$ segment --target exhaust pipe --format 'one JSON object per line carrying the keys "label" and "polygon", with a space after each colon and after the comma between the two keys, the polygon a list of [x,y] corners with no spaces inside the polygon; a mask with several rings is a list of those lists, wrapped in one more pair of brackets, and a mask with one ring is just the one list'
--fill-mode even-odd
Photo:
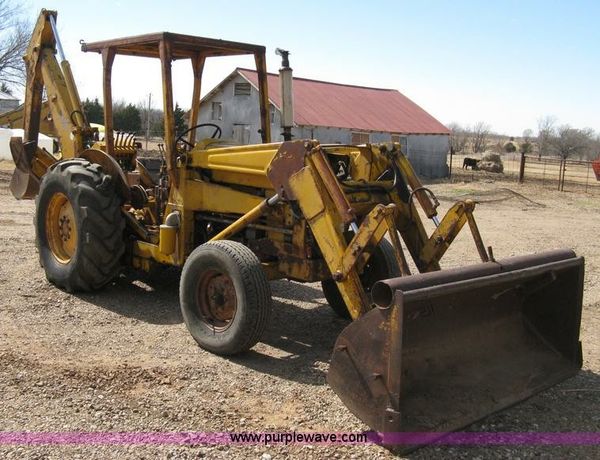
{"label": "exhaust pipe", "polygon": [[294,122],[293,97],[293,82],[292,69],[289,65],[289,51],[278,48],[277,47],[276,54],[282,57],[282,64],[279,73],[281,96],[282,101],[281,114],[281,125],[283,130],[282,135],[285,141],[291,141],[293,136],[292,133],[292,129]]}

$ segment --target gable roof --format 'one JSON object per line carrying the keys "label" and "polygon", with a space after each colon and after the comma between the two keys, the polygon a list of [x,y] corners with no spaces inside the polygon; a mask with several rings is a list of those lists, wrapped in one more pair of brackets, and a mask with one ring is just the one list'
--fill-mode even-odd
{"label": "gable roof", "polygon": [[[360,130],[388,132],[402,134],[449,134],[449,129],[424,110],[397,90],[364,87],[293,77],[294,105],[294,120],[297,125],[334,127]],[[278,74],[268,73],[269,100],[278,108],[282,107]],[[248,69],[238,68],[225,80],[228,80],[237,73],[250,82],[253,86],[258,87],[258,72]]]}

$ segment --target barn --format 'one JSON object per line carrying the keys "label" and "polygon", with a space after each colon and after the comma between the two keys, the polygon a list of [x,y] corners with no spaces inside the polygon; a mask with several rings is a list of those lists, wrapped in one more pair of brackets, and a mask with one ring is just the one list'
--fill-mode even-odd
{"label": "barn", "polygon": [[[449,130],[432,116],[397,90],[358,86],[294,77],[293,82],[294,112],[294,127],[292,131],[294,138],[312,138],[324,143],[358,144],[395,141],[399,142],[419,175],[431,178],[445,177],[447,173],[447,155],[449,148]],[[260,143],[259,126],[258,72],[248,69],[238,68],[201,99],[199,123],[214,123],[221,127],[224,137],[230,137],[242,144]],[[270,112],[274,142],[281,139],[281,100],[279,74],[268,73]]]}

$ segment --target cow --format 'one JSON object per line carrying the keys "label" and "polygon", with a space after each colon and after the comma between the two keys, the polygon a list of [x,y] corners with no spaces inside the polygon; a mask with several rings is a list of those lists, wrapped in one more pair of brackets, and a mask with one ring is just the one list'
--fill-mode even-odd
{"label": "cow", "polygon": [[477,164],[479,160],[478,159],[466,157],[463,161],[463,169],[468,169],[470,166],[472,170],[477,170],[478,168]]}

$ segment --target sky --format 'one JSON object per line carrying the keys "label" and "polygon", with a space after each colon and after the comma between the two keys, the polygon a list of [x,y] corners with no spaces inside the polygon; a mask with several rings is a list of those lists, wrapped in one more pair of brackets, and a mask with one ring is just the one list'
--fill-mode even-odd
{"label": "sky", "polygon": [[[485,120],[497,133],[518,136],[526,129],[537,130],[537,119],[551,114],[562,124],[600,131],[600,1],[460,1],[350,1],[201,1],[174,0],[155,2],[148,1],[26,0],[27,14],[34,23],[41,8],[58,10],[58,31],[82,98],[102,98],[101,59],[98,54],[80,52],[80,39],[89,42],[132,35],[166,31],[259,44],[267,47],[267,68],[276,73],[281,60],[274,52],[276,47],[288,49],[295,76],[349,84],[397,89],[444,123],[457,122],[466,126]],[[117,56],[113,68],[113,99],[136,103],[147,101],[151,92],[154,108],[161,108],[161,80],[158,60]],[[204,72],[203,93],[208,92],[237,66],[255,68],[252,57],[208,59]],[[184,108],[190,108],[192,91],[191,64],[177,61],[173,67],[175,100]]]}

